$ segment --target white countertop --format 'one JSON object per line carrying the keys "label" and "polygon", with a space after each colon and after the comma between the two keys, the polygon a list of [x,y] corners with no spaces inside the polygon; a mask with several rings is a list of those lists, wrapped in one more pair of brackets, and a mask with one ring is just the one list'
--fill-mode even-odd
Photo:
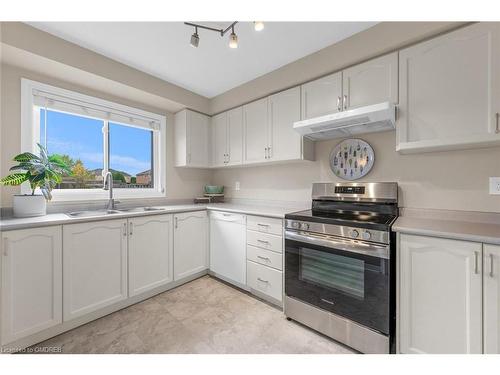
{"label": "white countertop", "polygon": [[413,214],[399,216],[397,220],[393,225],[392,229],[397,232],[411,234],[438,237],[461,240],[494,244],[500,244],[500,225],[496,213],[474,213],[454,211],[443,211],[433,210],[432,214]]}
{"label": "white countertop", "polygon": [[25,218],[20,218],[8,217],[0,219],[0,231],[5,231],[55,225],[68,224],[96,221],[118,219],[131,217],[175,213],[188,212],[204,210],[213,210],[278,218],[283,218],[286,213],[307,209],[303,206],[299,206],[295,208],[289,206],[283,207],[276,205],[236,204],[238,203],[215,203],[213,204],[191,204],[160,206],[155,206],[163,209],[158,211],[138,212],[124,212],[102,216],[84,217],[73,218],[63,213],[48,214],[44,216]]}

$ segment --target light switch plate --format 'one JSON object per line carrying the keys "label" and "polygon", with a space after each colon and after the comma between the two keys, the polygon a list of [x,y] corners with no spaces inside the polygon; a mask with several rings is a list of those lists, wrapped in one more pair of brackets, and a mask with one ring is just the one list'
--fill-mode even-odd
{"label": "light switch plate", "polygon": [[235,183],[235,191],[239,191],[240,189],[240,183],[241,182],[237,181]]}
{"label": "light switch plate", "polygon": [[490,177],[489,180],[489,194],[492,195],[500,195],[500,177]]}

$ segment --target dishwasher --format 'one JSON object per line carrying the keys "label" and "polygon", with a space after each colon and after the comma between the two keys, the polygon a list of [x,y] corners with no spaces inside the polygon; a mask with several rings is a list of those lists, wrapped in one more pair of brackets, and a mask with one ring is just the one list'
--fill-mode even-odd
{"label": "dishwasher", "polygon": [[243,289],[247,289],[246,282],[246,216],[241,214],[231,213],[226,212],[212,211],[210,214],[210,270],[211,274],[223,280],[233,284]]}

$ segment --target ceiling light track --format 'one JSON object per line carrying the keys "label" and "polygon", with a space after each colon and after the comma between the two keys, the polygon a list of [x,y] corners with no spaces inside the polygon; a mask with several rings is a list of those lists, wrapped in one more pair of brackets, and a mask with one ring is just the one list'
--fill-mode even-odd
{"label": "ceiling light track", "polygon": [[[194,48],[198,47],[199,43],[198,28],[216,32],[222,37],[231,29],[231,33],[229,39],[229,47],[233,49],[238,48],[238,37],[235,32],[235,26],[239,21],[234,21],[228,26],[224,30],[224,28],[219,29],[204,25],[190,22],[184,22],[185,25],[190,26],[195,28],[195,32],[191,36],[190,43]],[[254,22],[254,27],[256,31],[261,31],[264,27],[264,23],[261,21]]]}

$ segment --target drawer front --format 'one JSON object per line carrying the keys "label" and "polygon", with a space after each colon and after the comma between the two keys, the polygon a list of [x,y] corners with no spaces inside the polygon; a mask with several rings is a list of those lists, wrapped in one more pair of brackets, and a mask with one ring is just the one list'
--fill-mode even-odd
{"label": "drawer front", "polygon": [[270,234],[262,233],[250,230],[247,230],[247,244],[250,245],[268,250],[274,251],[282,254],[283,242],[282,237]]}
{"label": "drawer front", "polygon": [[248,245],[247,248],[247,259],[257,263],[277,269],[282,271],[282,254]]}
{"label": "drawer front", "polygon": [[282,236],[283,234],[283,223],[281,219],[272,218],[256,216],[247,216],[247,229],[264,233],[268,233],[277,235]]}
{"label": "drawer front", "polygon": [[249,287],[261,293],[269,296],[279,301],[282,301],[282,272],[269,267],[258,264],[251,261],[247,261],[247,283]]}

